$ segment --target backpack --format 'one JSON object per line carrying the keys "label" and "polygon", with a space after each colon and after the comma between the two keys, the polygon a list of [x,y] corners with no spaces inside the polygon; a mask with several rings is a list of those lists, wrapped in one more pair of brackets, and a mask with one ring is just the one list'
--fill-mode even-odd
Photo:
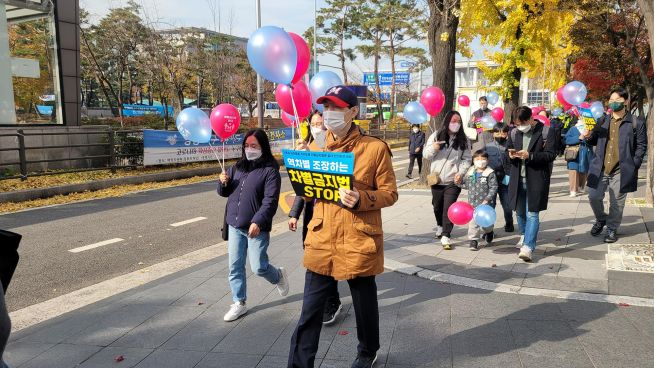
{"label": "backpack", "polygon": [[[543,139],[543,146],[546,144],[550,126],[543,125],[542,133]],[[511,130],[510,134],[512,142],[515,144],[515,143],[517,132],[516,133],[517,128],[515,128]]]}

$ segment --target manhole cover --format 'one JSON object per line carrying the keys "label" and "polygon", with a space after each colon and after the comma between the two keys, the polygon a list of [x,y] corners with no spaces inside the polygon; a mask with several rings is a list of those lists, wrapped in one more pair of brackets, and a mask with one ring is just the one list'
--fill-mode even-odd
{"label": "manhole cover", "polygon": [[622,271],[641,272],[654,273],[654,244],[610,244],[606,258],[607,266],[608,270]]}

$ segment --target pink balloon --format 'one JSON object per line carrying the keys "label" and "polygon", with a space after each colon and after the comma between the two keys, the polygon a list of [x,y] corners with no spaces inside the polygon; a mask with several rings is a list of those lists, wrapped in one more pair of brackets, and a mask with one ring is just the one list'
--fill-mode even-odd
{"label": "pink balloon", "polygon": [[214,132],[223,140],[229,138],[237,132],[240,125],[241,119],[239,110],[234,106],[230,104],[220,104],[212,109],[210,116],[211,125]]}
{"label": "pink balloon", "polygon": [[295,115],[293,107],[293,100],[295,101],[295,105],[300,119],[306,118],[310,115],[312,108],[311,95],[305,82],[301,80],[294,84],[292,89],[287,85],[279,84],[275,91],[275,98],[282,110],[288,114]]}
{"label": "pink balloon", "polygon": [[306,73],[309,67],[311,58],[310,50],[307,44],[304,39],[300,36],[292,32],[288,32],[294,43],[296,48],[297,54],[297,64],[294,76],[292,81],[292,85],[301,80]]}
{"label": "pink balloon", "polygon": [[533,118],[538,121],[542,122],[545,126],[549,126],[551,125],[550,121],[546,116],[538,115],[534,115]]}
{"label": "pink balloon", "polygon": [[469,97],[465,95],[462,95],[458,97],[458,104],[463,107],[467,107],[470,105],[470,101]]}
{"label": "pink balloon", "polygon": [[581,108],[590,108],[591,106],[591,104],[587,102],[582,102],[580,105]]}
{"label": "pink balloon", "polygon": [[457,201],[450,206],[448,210],[448,217],[453,224],[460,225],[464,225],[470,222],[473,218],[474,212],[474,208],[468,202]]}
{"label": "pink balloon", "polygon": [[503,109],[499,107],[492,109],[491,111],[491,115],[497,122],[501,122],[503,120],[504,114],[505,114]]}
{"label": "pink balloon", "polygon": [[294,115],[286,113],[287,112],[282,112],[282,120],[286,126],[291,127],[292,127],[295,125],[296,128],[298,125],[296,122]]}
{"label": "pink balloon", "polygon": [[443,92],[440,88],[436,87],[429,87],[423,91],[421,96],[420,101],[429,115],[434,116],[438,114],[443,109],[445,102],[445,97]]}

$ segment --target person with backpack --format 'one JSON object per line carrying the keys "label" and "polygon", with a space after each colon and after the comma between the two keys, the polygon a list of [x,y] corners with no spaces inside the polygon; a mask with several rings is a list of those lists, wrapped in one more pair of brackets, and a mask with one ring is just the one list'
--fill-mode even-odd
{"label": "person with backpack", "polygon": [[[580,139],[584,140],[590,145],[596,147],[595,157],[590,164],[587,182],[590,205],[596,218],[596,222],[589,233],[593,236],[600,236],[605,226],[607,230],[604,242],[613,243],[618,240],[617,233],[621,224],[626,198],[628,193],[637,191],[638,177],[638,171],[643,162],[647,149],[647,134],[645,120],[635,117],[627,110],[630,100],[629,92],[623,88],[617,88],[611,91],[609,102],[609,108],[613,111],[597,123],[592,131],[586,131],[580,135]],[[609,210],[607,215],[604,205],[604,200],[607,190],[609,194]]]}
{"label": "person with backpack", "polygon": [[510,129],[508,125],[501,123],[494,126],[493,133],[494,140],[486,145],[484,149],[489,154],[489,167],[494,170],[498,184],[497,196],[489,204],[495,209],[498,196],[502,209],[505,222],[504,230],[507,234],[515,231],[513,220],[513,212],[509,203],[508,192],[508,184],[510,180],[509,174],[511,165],[507,153],[506,146]]}
{"label": "person with backpack", "polygon": [[509,188],[509,201],[512,207],[516,212],[519,228],[522,235],[517,245],[520,249],[519,258],[530,263],[535,248],[540,224],[539,213],[547,209],[553,161],[556,159],[556,141],[554,137],[555,131],[542,123],[534,120],[531,109],[525,106],[516,109],[515,129],[511,131],[507,145],[507,150],[511,161]]}

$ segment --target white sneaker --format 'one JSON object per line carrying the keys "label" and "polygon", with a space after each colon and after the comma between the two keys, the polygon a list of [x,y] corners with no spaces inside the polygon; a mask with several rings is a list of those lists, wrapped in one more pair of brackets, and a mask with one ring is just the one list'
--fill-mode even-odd
{"label": "white sneaker", "polygon": [[517,249],[521,249],[523,247],[524,239],[524,235],[522,235],[519,240],[515,247]]}
{"label": "white sneaker", "polygon": [[444,249],[449,250],[451,249],[451,245],[450,238],[446,236],[442,236],[441,239],[441,243]]}
{"label": "white sneaker", "polygon": [[531,262],[532,258],[532,251],[529,247],[525,246],[522,246],[520,249],[519,258],[526,262]]}
{"label": "white sneaker", "polygon": [[440,238],[442,236],[443,228],[441,226],[437,226],[436,229],[435,237],[438,238]]}
{"label": "white sneaker", "polygon": [[237,302],[231,305],[229,310],[224,316],[224,321],[229,322],[237,320],[240,317],[247,313],[247,308],[244,302]]}
{"label": "white sneaker", "polygon": [[574,191],[571,191],[569,197],[573,198],[578,196],[578,193]]}
{"label": "white sneaker", "polygon": [[286,271],[285,268],[281,267],[279,269],[280,273],[280,277],[279,281],[276,285],[278,291],[281,296],[285,296],[288,294],[289,290],[289,284]]}

